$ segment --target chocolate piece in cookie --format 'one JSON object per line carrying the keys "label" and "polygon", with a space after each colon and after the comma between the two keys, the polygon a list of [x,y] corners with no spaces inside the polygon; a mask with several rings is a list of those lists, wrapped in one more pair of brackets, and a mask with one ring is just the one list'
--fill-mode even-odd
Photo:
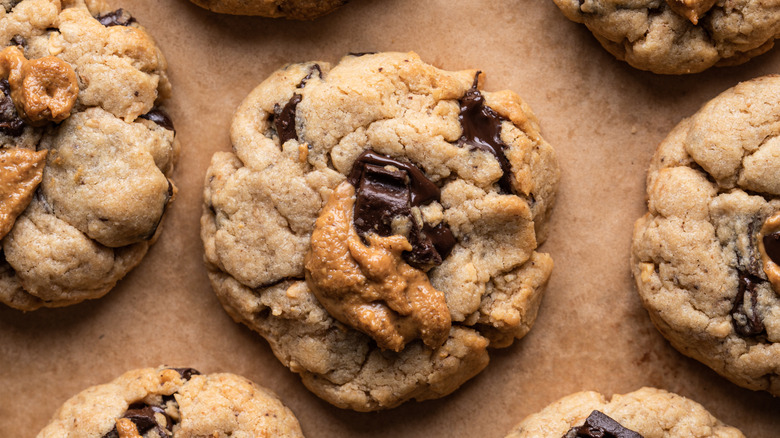
{"label": "chocolate piece in cookie", "polygon": [[780,76],[767,76],[740,84],[713,99],[689,119],[682,121],[659,146],[651,163],[647,179],[648,213],[635,224],[632,251],[633,274],[642,300],[657,328],[678,350],[704,363],[735,383],[748,388],[780,394],[780,297],[778,290],[779,270],[767,251],[766,241],[773,243],[772,236],[780,227],[780,176],[777,172],[780,143],[775,135],[780,126]]}
{"label": "chocolate piece in cookie", "polygon": [[644,438],[640,434],[624,427],[616,421],[600,411],[594,410],[588,417],[583,425],[578,427],[574,427],[567,432],[563,438]]}
{"label": "chocolate piece in cookie", "polygon": [[680,74],[697,73],[714,66],[726,66],[740,64],[771,49],[775,39],[780,36],[780,10],[775,3],[749,0],[729,1],[703,0],[635,0],[628,2],[624,0],[553,0],[566,17],[573,21],[585,24],[604,48],[619,59],[627,62],[633,67],[661,74]]}
{"label": "chocolate piece in cookie", "polygon": [[122,438],[192,436],[303,437],[301,429],[292,412],[280,402],[275,395],[244,378],[233,374],[202,374],[190,368],[166,368],[131,370],[110,383],[89,388],[65,402],[49,424],[36,436],[51,438],[79,436],[90,436],[106,438]]}
{"label": "chocolate piece in cookie", "polygon": [[190,0],[195,4],[214,12],[238,15],[255,15],[269,17],[280,17],[297,20],[312,20],[328,13],[345,4],[348,0],[222,0]]}
{"label": "chocolate piece in cookie", "polygon": [[[171,124],[162,107],[170,93],[165,60],[152,38],[123,11],[110,11],[104,1],[55,2],[24,0],[12,3],[12,11],[0,17],[0,29],[8,29],[5,46],[0,48],[0,77],[0,116],[0,154],[36,154],[34,174],[22,172],[4,174],[4,193],[14,193],[13,207],[8,208],[10,198],[4,199],[0,267],[7,280],[0,285],[0,302],[23,310],[63,306],[101,297],[138,263],[154,241],[167,206],[177,191],[169,179],[180,148]],[[11,180],[18,191],[8,188]]]}
{"label": "chocolate piece in cookie", "polygon": [[565,397],[551,404],[539,412],[526,417],[506,438],[528,438],[551,437],[574,438],[637,438],[646,437],[669,438],[744,438],[743,434],[735,428],[726,425],[714,417],[699,404],[678,395],[654,388],[642,388],[636,391],[622,395],[615,395],[608,399],[598,393],[590,391],[576,393]]}
{"label": "chocolate piece in cookie", "polygon": [[451,392],[487,365],[487,346],[501,348],[524,336],[533,325],[543,289],[552,270],[552,258],[536,249],[545,239],[545,226],[555,195],[559,172],[553,149],[542,139],[536,119],[522,100],[511,91],[489,92],[480,89],[482,76],[475,71],[449,72],[427,65],[414,53],[369,53],[344,57],[337,66],[316,62],[289,65],[274,73],[244,100],[232,124],[233,153],[216,153],[206,177],[201,233],[212,286],[229,315],[263,335],[282,362],[300,375],[308,389],[337,406],[363,411],[387,409],[410,399],[438,398]]}

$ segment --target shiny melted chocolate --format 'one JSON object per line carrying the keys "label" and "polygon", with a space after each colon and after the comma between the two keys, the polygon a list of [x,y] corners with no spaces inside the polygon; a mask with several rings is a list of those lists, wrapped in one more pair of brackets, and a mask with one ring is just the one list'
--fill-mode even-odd
{"label": "shiny melted chocolate", "polygon": [[765,327],[758,311],[757,303],[758,293],[755,287],[764,280],[743,271],[739,271],[739,277],[738,292],[732,309],[730,313],[732,317],[732,323],[735,330],[739,335],[747,337],[755,336],[759,335],[765,331]]}
{"label": "shiny melted chocolate", "polygon": [[447,225],[441,223],[435,227],[424,224],[419,224],[412,214],[412,207],[419,207],[440,199],[440,190],[421,170],[412,164],[404,162],[367,150],[357,158],[348,177],[348,181],[356,188],[356,199],[353,220],[356,231],[362,237],[369,233],[374,233],[384,237],[393,234],[392,224],[394,219],[400,217],[409,219],[411,229],[407,238],[414,249],[403,253],[403,257],[411,265],[424,270],[440,265],[449,254],[456,243],[454,236]]}
{"label": "shiny melted chocolate", "polygon": [[641,434],[626,428],[610,417],[600,411],[594,410],[587,418],[583,426],[571,428],[562,438],[643,438]]}
{"label": "shiny melted chocolate", "polygon": [[[128,410],[120,417],[129,419],[134,423],[140,436],[153,429],[154,429],[160,437],[171,437],[174,423],[171,417],[167,415],[162,407],[156,406],[152,406],[141,403],[137,403],[129,406]],[[116,426],[111,430],[101,438],[120,438]],[[164,425],[159,424],[155,414],[161,414],[165,421]]]}
{"label": "shiny melted chocolate", "polygon": [[[292,139],[299,140],[296,130],[295,121],[296,111],[297,105],[302,101],[302,94],[295,93],[289,101],[282,107],[276,103],[274,107],[274,118],[273,123],[281,144],[283,145],[285,142]],[[322,70],[318,64],[314,64],[309,72],[300,82],[295,88],[305,88],[307,82],[316,73],[321,80],[322,76]]]}
{"label": "shiny melted chocolate", "polygon": [[107,27],[114,26],[128,26],[131,24],[136,22],[136,18],[132,17],[130,13],[121,8],[111,12],[97,16],[96,19],[103,25]]}
{"label": "shiny melted chocolate", "polygon": [[168,130],[175,131],[175,129],[172,121],[169,117],[166,112],[165,112],[159,108],[154,108],[147,113],[139,116],[139,118],[146,119],[151,121],[155,123],[161,127]]}
{"label": "shiny melted chocolate", "polygon": [[477,72],[472,86],[460,101],[460,109],[459,120],[462,126],[463,133],[457,143],[468,146],[472,149],[479,149],[490,153],[498,160],[503,173],[498,183],[502,193],[509,194],[513,193],[511,182],[511,166],[503,151],[508,147],[500,138],[502,122],[506,120],[491,108],[485,105],[484,98],[477,88],[479,75],[482,72]]}
{"label": "shiny melted chocolate", "polygon": [[10,83],[5,79],[0,79],[0,90],[4,94],[0,98],[0,132],[6,135],[17,137],[23,133],[25,123],[19,116],[10,95]]}
{"label": "shiny melted chocolate", "polygon": [[764,249],[767,255],[775,264],[780,265],[780,231],[777,231],[770,234],[763,236],[762,242],[764,246]]}

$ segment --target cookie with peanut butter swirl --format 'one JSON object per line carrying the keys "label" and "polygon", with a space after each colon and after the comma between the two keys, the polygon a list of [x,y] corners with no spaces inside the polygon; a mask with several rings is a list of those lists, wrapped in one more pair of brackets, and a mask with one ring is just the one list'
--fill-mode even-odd
{"label": "cookie with peanut butter swirl", "polygon": [[201,232],[212,286],[229,315],[265,336],[275,353],[314,393],[337,406],[362,411],[390,408],[410,399],[421,400],[445,396],[480,371],[488,364],[488,348],[504,348],[530,331],[552,267],[551,257],[536,250],[545,238],[559,175],[554,149],[540,137],[538,123],[527,105],[511,91],[488,92],[481,89],[483,75],[475,70],[448,72],[424,63],[413,52],[346,55],[335,67],[323,62],[291,64],[272,74],[246,98],[235,115],[231,131],[234,152],[215,153],[206,178]]}
{"label": "cookie with peanut butter swirl", "polygon": [[642,300],[657,328],[681,352],[702,362],[740,386],[780,395],[780,139],[780,76],[767,76],[739,84],[713,99],[690,118],[680,122],[658,148],[651,163],[647,178],[648,212],[635,223],[632,251],[633,274]]}
{"label": "cookie with peanut butter swirl", "polygon": [[22,310],[68,305],[103,296],[131,269],[139,263],[157,236],[164,213],[177,191],[170,178],[179,148],[173,125],[161,106],[170,95],[165,59],[150,36],[126,10],[111,10],[103,0],[21,0],[0,2],[0,175],[0,302]]}
{"label": "cookie with peanut butter swirl", "polygon": [[771,49],[780,34],[780,3],[776,1],[728,0],[553,0],[565,16],[575,22],[585,24],[604,48],[615,56],[636,68],[662,74],[682,74],[697,73],[714,66],[728,66],[740,64]]}
{"label": "cookie with peanut butter swirl", "polygon": [[129,371],[109,383],[90,387],[65,402],[47,426],[37,434],[38,438],[80,437],[91,438],[143,438],[204,437],[303,437],[299,424],[293,413],[271,392],[242,377],[228,373],[202,374],[191,368],[177,368],[160,367]]}

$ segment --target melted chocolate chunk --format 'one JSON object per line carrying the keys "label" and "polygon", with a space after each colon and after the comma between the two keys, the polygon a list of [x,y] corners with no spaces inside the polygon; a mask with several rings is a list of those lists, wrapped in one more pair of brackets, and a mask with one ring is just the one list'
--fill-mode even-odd
{"label": "melted chocolate chunk", "polygon": [[158,108],[154,108],[147,113],[139,116],[139,118],[150,120],[165,129],[170,130],[176,132],[172,121],[167,114],[162,110]]}
{"label": "melted chocolate chunk", "polygon": [[761,318],[757,311],[757,303],[758,293],[755,287],[764,280],[745,272],[739,271],[739,279],[738,292],[731,313],[733,326],[735,330],[739,335],[747,337],[756,336],[764,332],[765,328]]}
{"label": "melted chocolate chunk", "polygon": [[477,88],[479,73],[478,71],[472,86],[460,101],[460,109],[459,120],[462,126],[463,133],[458,142],[462,145],[466,145],[473,149],[479,149],[490,153],[498,160],[503,173],[498,182],[502,193],[509,194],[513,193],[511,182],[511,169],[510,164],[504,153],[507,146],[500,138],[502,122],[506,120],[491,108],[485,105],[483,97]]}
{"label": "melted chocolate chunk", "polygon": [[600,411],[594,410],[587,418],[583,426],[571,428],[562,438],[643,438],[641,434],[626,428],[610,417]]}
{"label": "melted chocolate chunk", "polygon": [[780,265],[780,231],[778,231],[773,233],[763,236],[762,242],[764,246],[764,249],[767,255],[775,264]]}
{"label": "melted chocolate chunk", "polygon": [[96,19],[103,25],[107,27],[114,26],[128,26],[136,21],[134,17],[132,17],[130,13],[125,11],[125,10],[121,8],[111,12],[97,16]]}
{"label": "melted chocolate chunk", "polygon": [[188,381],[190,380],[193,375],[198,375],[202,374],[197,370],[192,368],[169,368],[179,373],[182,378]]}
{"label": "melted chocolate chunk", "polygon": [[[156,406],[151,406],[140,403],[130,405],[127,411],[123,414],[121,418],[126,418],[131,420],[135,425],[140,435],[154,429],[160,437],[172,437],[173,421],[171,417],[167,415],[162,407]],[[116,426],[109,432],[102,438],[119,438],[118,432]],[[164,425],[159,424],[155,414],[161,414],[165,421]]]}
{"label": "melted chocolate chunk", "polygon": [[314,73],[316,72],[319,78],[322,79],[322,72],[321,68],[318,64],[314,64],[310,71],[300,82],[297,86],[296,88],[304,88],[305,86],[307,81],[312,78]]}
{"label": "melted chocolate chunk", "polygon": [[357,233],[362,237],[369,233],[374,233],[384,237],[393,234],[393,219],[398,218],[406,218],[411,226],[407,238],[414,249],[403,253],[404,259],[410,264],[421,269],[427,269],[441,264],[455,245],[455,239],[448,226],[442,223],[435,227],[418,223],[412,212],[412,207],[419,207],[440,199],[440,189],[422,173],[416,166],[367,150],[360,155],[352,167],[348,180],[356,189],[356,200],[354,209],[353,222]]}
{"label": "melted chocolate chunk", "polygon": [[0,79],[0,91],[2,91],[3,95],[0,99],[0,132],[6,135],[17,137],[23,133],[25,123],[19,116],[10,95],[10,83],[5,79]]}
{"label": "melted chocolate chunk", "polygon": [[274,123],[276,131],[279,137],[280,143],[282,145],[287,141],[291,139],[299,140],[298,138],[295,126],[295,117],[296,107],[303,97],[299,94],[295,94],[282,109],[277,103],[274,108]]}

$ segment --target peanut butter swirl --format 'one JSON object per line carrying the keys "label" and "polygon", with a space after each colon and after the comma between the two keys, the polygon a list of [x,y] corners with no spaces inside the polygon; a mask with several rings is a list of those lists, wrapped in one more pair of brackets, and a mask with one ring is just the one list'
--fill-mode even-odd
{"label": "peanut butter swirl", "polygon": [[410,340],[420,337],[427,346],[434,348],[444,343],[450,330],[451,320],[444,294],[433,287],[424,272],[407,264],[402,257],[402,252],[411,250],[412,246],[404,236],[398,235],[382,237],[374,233],[367,234],[368,245],[364,245],[354,227],[352,216],[355,200],[355,188],[347,182],[343,182],[334,190],[316,222],[311,241],[311,249],[305,256],[306,281],[320,302],[334,318],[372,337],[380,348],[401,351]]}
{"label": "peanut butter swirl", "polygon": [[31,201],[36,188],[41,183],[45,159],[47,151],[35,151],[24,149],[12,149],[0,152],[0,239],[10,232],[17,218],[25,209]]}

